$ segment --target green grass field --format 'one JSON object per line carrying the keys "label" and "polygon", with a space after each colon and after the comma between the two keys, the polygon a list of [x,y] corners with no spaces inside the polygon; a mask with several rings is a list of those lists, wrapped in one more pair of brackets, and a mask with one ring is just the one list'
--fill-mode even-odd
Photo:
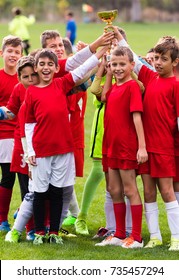
{"label": "green grass field", "polygon": [[[167,222],[166,214],[164,205],[159,194],[158,199],[160,214],[160,224],[164,245],[159,248],[149,250],[145,249],[125,250],[118,247],[104,247],[102,248],[94,246],[95,242],[91,238],[100,226],[105,226],[104,207],[105,181],[103,181],[99,186],[89,211],[88,221],[88,225],[90,233],[90,237],[82,237],[67,239],[64,240],[64,245],[60,247],[47,244],[40,246],[34,246],[30,243],[26,242],[24,236],[22,241],[18,244],[10,244],[4,242],[4,234],[0,232],[0,256],[1,260],[89,260],[177,260],[179,256],[177,252],[168,252],[168,246],[170,239],[170,234]],[[179,33],[178,24],[171,24],[167,23],[157,24],[143,24],[121,23],[120,26],[126,30],[130,45],[137,54],[144,55],[157,41],[161,37],[165,35],[171,35],[179,37]],[[89,157],[89,141],[90,133],[94,110],[92,102],[92,95],[89,93],[85,121],[85,163],[84,178],[77,178],[75,187],[79,203],[80,205],[84,183],[90,171],[92,161]],[[78,24],[78,38],[76,39],[89,43],[100,35],[103,30],[104,24]],[[32,49],[40,48],[39,37],[41,32],[47,29],[58,29],[63,37],[65,33],[65,25],[59,24],[46,24],[38,23],[30,28]],[[12,226],[13,223],[13,214],[20,203],[20,195],[18,182],[15,183],[11,206],[9,214],[9,221]],[[0,24],[0,40],[8,34],[7,24]],[[143,235],[145,244],[149,237],[144,216],[143,214]],[[142,183],[140,178],[138,178],[138,185],[143,199]],[[71,232],[74,232],[74,228],[70,227]],[[2,68],[2,59],[0,59],[0,65]]]}

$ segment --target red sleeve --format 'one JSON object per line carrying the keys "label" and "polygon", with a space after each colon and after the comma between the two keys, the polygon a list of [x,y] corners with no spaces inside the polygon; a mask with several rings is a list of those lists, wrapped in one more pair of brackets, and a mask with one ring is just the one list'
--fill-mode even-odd
{"label": "red sleeve", "polygon": [[17,84],[14,88],[12,93],[7,104],[7,108],[16,115],[17,115],[22,102],[21,101],[21,96],[22,94],[24,98],[25,93],[25,89],[23,85],[19,83],[20,84]]}
{"label": "red sleeve", "polygon": [[36,121],[34,114],[34,107],[33,107],[31,94],[29,89],[27,89],[27,91],[25,99],[26,112],[25,115],[25,123],[35,123]]}

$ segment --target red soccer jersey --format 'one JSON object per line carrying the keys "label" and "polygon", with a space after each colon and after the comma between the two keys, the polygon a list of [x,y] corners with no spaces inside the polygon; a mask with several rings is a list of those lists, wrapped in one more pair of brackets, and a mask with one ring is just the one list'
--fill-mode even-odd
{"label": "red soccer jersey", "polygon": [[83,92],[78,92],[77,94],[71,95],[67,97],[68,105],[68,107],[70,111],[70,123],[72,131],[74,142],[75,148],[84,148],[84,117],[86,108],[87,96],[87,92],[81,91]]}
{"label": "red soccer jersey", "polygon": [[[10,96],[13,90],[14,86],[18,83],[17,74],[13,75],[13,76],[6,73],[5,72],[2,68],[0,71],[0,106],[6,106]],[[16,124],[17,120],[16,118],[13,120],[5,120],[1,121],[0,126],[0,139],[7,139],[14,138],[14,131]]]}
{"label": "red soccer jersey", "polygon": [[26,123],[36,123],[32,140],[33,147],[35,151],[36,157],[44,157],[67,153],[73,151],[73,141],[72,134],[69,121],[68,111],[66,98],[66,94],[74,87],[74,82],[70,73],[61,78],[54,79],[51,84],[47,86],[42,88],[35,86],[30,86],[27,90],[27,94],[25,99],[26,105]]}
{"label": "red soccer jersey", "polygon": [[143,120],[147,151],[150,152],[159,154],[174,155],[174,134],[176,130],[177,126],[177,104],[179,101],[179,83],[175,77],[164,78],[160,77],[157,73],[152,71],[145,66],[143,66],[139,73],[139,80],[141,80],[146,90],[144,96],[143,105],[144,109]]}
{"label": "red soccer jersey", "polygon": [[138,147],[138,143],[137,136],[133,120],[133,112],[142,112],[143,110],[142,99],[141,92],[138,85],[136,81],[131,80],[118,87],[115,83],[107,94],[107,99],[104,120],[104,133],[103,150],[103,154],[106,154],[108,158],[112,158],[128,160],[136,160],[136,155]]}

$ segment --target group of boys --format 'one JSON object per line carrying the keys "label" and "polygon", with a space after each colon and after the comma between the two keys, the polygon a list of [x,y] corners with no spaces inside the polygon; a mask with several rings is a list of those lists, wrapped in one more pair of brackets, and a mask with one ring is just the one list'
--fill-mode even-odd
{"label": "group of boys", "polygon": [[[174,74],[174,68],[178,65],[179,47],[175,38],[168,36],[161,38],[154,48],[154,61],[155,71],[151,70],[141,62],[136,54],[131,51],[127,43],[115,26],[112,32],[106,32],[95,41],[73,56],[67,59],[62,59],[63,53],[63,43],[62,38],[52,31],[45,31],[41,37],[42,49],[36,53],[34,61],[34,75],[38,75],[38,84],[29,86],[24,97],[25,105],[24,129],[26,137],[29,163],[32,167],[33,197],[33,209],[35,228],[35,235],[34,244],[41,244],[45,242],[63,244],[62,240],[58,233],[60,225],[68,210],[75,180],[74,142],[69,121],[69,110],[66,96],[84,78],[86,74],[99,64],[99,60],[106,52],[112,39],[117,38],[118,46],[112,52],[110,60],[110,68],[107,64],[106,81],[102,92],[101,99],[106,105],[104,124],[103,151],[103,170],[109,174],[109,191],[112,199],[116,224],[116,230],[114,234],[104,239],[98,246],[114,245],[124,248],[143,248],[142,229],[142,204],[136,181],[136,172],[142,177],[144,188],[145,214],[150,235],[150,239],[145,248],[153,248],[162,244],[162,236],[159,228],[157,198],[157,187],[158,187],[166,207],[167,216],[171,235],[170,251],[179,251],[179,211],[177,183],[178,165],[177,155],[178,123],[178,92],[179,88],[177,79]],[[10,230],[7,217],[15,178],[10,171],[10,165],[13,146],[13,134],[16,123],[11,120],[4,120],[3,124],[0,145],[0,151],[4,152],[1,158],[2,177],[0,189],[0,230],[4,227]],[[16,65],[23,52],[21,41],[10,42],[5,37],[2,52],[4,60],[4,69],[0,71],[3,78],[1,95],[4,99],[1,105],[6,106],[9,96],[17,82]],[[131,235],[126,237],[125,222],[126,205],[124,199],[124,194],[129,198],[131,207],[132,223]],[[139,86],[130,76],[134,68],[145,88],[143,100]],[[1,119],[8,118],[14,118],[18,111],[0,109]],[[49,216],[48,238],[46,238],[45,217],[46,202],[48,202]],[[116,82],[112,85],[113,75]],[[176,183],[174,188],[173,177]],[[12,88],[6,88],[8,84]],[[12,79],[12,83],[8,82]]]}

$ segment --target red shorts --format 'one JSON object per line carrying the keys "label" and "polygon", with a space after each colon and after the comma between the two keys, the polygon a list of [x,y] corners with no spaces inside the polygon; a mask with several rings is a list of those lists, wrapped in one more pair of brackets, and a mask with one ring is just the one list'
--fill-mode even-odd
{"label": "red shorts", "polygon": [[179,156],[175,156],[176,172],[176,175],[173,179],[174,182],[179,182]]}
{"label": "red shorts", "polygon": [[113,158],[107,158],[105,155],[102,160],[103,167],[103,171],[107,173],[108,167],[112,169],[130,170],[131,170],[139,168],[138,167],[137,161],[121,159]]}
{"label": "red shorts", "polygon": [[75,163],[76,173],[76,177],[83,177],[84,165],[84,149],[82,148],[75,148],[74,151]]}
{"label": "red shorts", "polygon": [[24,174],[28,174],[28,166],[24,159],[24,153],[23,151],[18,149],[14,149],[13,151],[11,164],[10,171],[12,172],[16,172]]}
{"label": "red shorts", "polygon": [[176,173],[175,160],[175,156],[165,155],[158,154],[152,153],[148,153],[149,160],[148,161],[144,163],[139,165],[137,173],[140,174],[150,174],[151,177],[158,178],[163,178],[174,177]]}

